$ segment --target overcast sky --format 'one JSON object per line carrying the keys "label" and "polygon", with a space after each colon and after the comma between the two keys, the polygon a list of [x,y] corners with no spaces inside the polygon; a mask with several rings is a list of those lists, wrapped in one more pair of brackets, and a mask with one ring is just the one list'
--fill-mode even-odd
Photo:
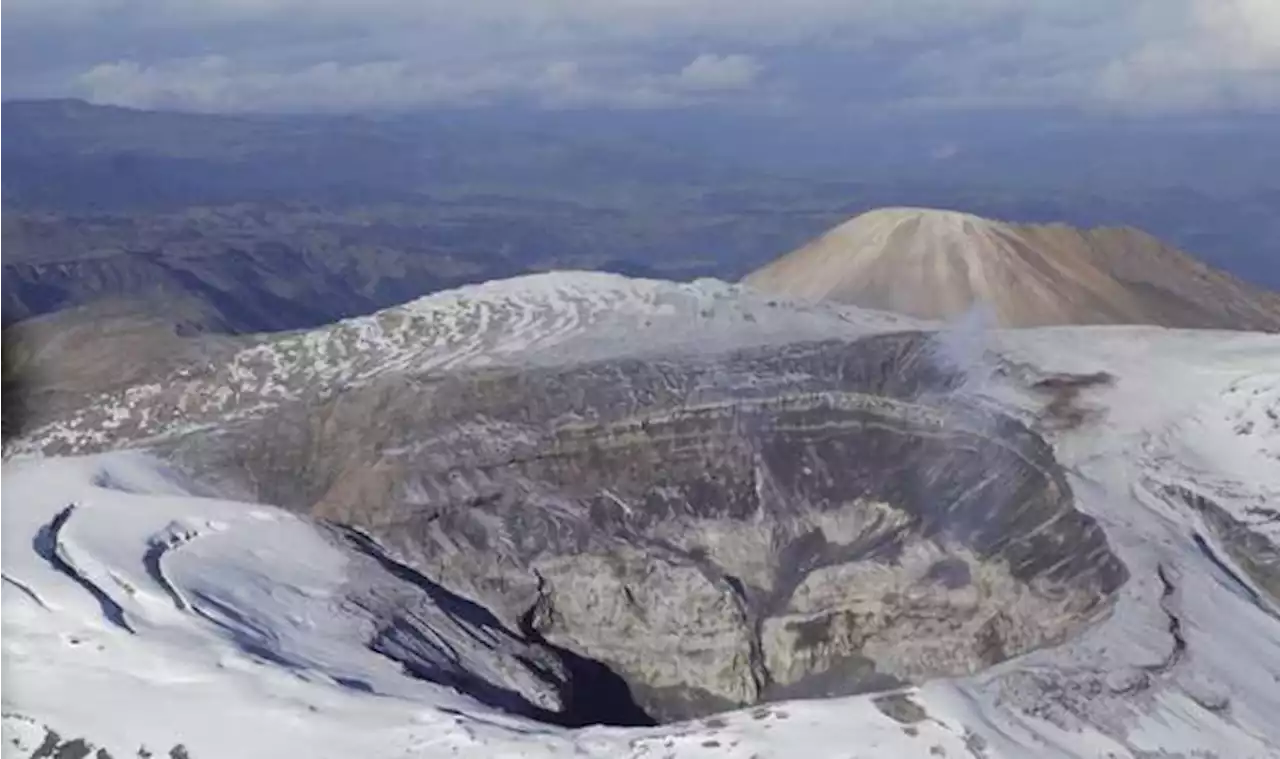
{"label": "overcast sky", "polygon": [[710,101],[773,109],[807,106],[949,109],[1058,106],[1143,112],[1280,111],[1280,0],[5,0],[3,7],[4,97],[73,96],[108,103],[210,110],[356,110],[471,104],[517,99],[552,107],[676,108]]}

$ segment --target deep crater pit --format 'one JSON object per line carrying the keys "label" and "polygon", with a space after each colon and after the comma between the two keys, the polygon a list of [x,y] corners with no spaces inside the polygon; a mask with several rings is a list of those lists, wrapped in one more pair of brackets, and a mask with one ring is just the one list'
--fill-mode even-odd
{"label": "deep crater pit", "polygon": [[967,405],[954,391],[963,378],[938,364],[927,335],[906,333],[857,340],[750,349],[716,357],[610,361],[558,369],[492,370],[442,378],[400,377],[305,401],[218,439],[187,437],[172,444],[172,456],[253,483],[256,497],[365,530],[433,582],[485,607],[523,638],[560,656],[566,678],[561,711],[541,716],[561,724],[666,722],[784,699],[829,697],[884,690],[934,677],[967,674],[1067,638],[1102,612],[1128,575],[1095,522],[1075,508],[1070,489],[1046,441],[1015,420]]}

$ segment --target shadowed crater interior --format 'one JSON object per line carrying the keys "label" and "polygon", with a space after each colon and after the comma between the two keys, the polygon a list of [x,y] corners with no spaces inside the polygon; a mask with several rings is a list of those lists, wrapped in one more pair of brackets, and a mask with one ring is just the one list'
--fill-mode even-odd
{"label": "shadowed crater interior", "polygon": [[254,497],[364,528],[433,581],[486,606],[514,630],[604,668],[626,682],[634,707],[658,720],[673,720],[776,699],[845,695],[974,671],[1067,637],[1104,610],[1127,574],[1095,522],[1074,508],[1072,494],[1047,444],[1019,422],[966,404],[955,390],[963,378],[939,365],[926,335],[907,333],[858,340],[754,349],[719,356],[613,361],[556,369],[481,372],[442,378],[402,376],[284,408],[220,437],[193,436],[171,444],[176,457],[251,482]]}

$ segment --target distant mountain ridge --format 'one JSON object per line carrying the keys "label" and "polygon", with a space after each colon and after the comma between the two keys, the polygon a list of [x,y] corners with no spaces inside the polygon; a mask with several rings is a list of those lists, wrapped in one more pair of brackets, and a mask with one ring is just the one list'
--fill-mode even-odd
{"label": "distant mountain ridge", "polygon": [[748,275],[743,282],[760,290],[796,297],[829,300],[933,319],[952,318],[978,306],[988,306],[1000,326],[1019,327],[1070,324],[1150,324],[1174,327],[1280,331],[1280,297],[1210,267],[1140,230],[1129,228],[1079,230],[1063,224],[1014,225],[953,211],[917,208],[885,208],[857,216],[798,249]]}
{"label": "distant mountain ridge", "polygon": [[3,152],[7,164],[3,192],[8,208],[81,211],[163,209],[242,202],[297,201],[344,204],[401,201],[427,196],[494,193],[552,198],[592,198],[605,203],[647,193],[672,192],[689,183],[736,182],[753,175],[727,162],[701,158],[697,153],[642,140],[589,138],[471,117],[464,112],[394,115],[304,115],[216,114],[139,110],[70,100],[6,101]]}
{"label": "distant mountain ridge", "polygon": [[[233,115],[149,111],[58,100],[4,102],[3,176],[4,324],[110,299],[196,300],[232,333],[310,328],[396,305],[442,289],[538,271],[581,268],[680,281],[706,276],[735,280],[842,220],[875,207],[904,205],[961,208],[982,216],[1027,221],[1062,221],[1079,226],[1133,224],[1246,279],[1280,288],[1273,252],[1280,233],[1279,194],[1258,188],[1237,196],[1181,185],[1133,191],[1107,186],[1069,190],[1004,186],[983,164],[958,181],[954,173],[894,180],[895,173],[849,171],[842,178],[791,175],[706,148],[706,141],[662,129],[655,117],[569,112],[532,118],[517,109],[484,109],[374,115]],[[871,137],[847,135],[850,151]]]}

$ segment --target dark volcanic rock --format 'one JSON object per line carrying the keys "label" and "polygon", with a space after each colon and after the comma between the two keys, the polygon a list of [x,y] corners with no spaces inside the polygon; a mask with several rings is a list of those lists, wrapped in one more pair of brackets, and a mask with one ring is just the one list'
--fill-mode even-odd
{"label": "dark volcanic rock", "polygon": [[267,415],[167,442],[166,451],[206,478],[216,476],[248,495],[365,528],[429,578],[494,610],[507,624],[607,665],[626,679],[639,704],[659,719],[681,718],[770,699],[847,694],[974,670],[1060,640],[1103,610],[1127,574],[1094,521],[1080,513],[1048,446],[1024,425],[966,404],[954,391],[963,378],[938,366],[926,335],[900,335],[742,351],[726,356],[643,361],[619,360],[558,369],[480,371],[441,379],[401,375],[277,408]]}

